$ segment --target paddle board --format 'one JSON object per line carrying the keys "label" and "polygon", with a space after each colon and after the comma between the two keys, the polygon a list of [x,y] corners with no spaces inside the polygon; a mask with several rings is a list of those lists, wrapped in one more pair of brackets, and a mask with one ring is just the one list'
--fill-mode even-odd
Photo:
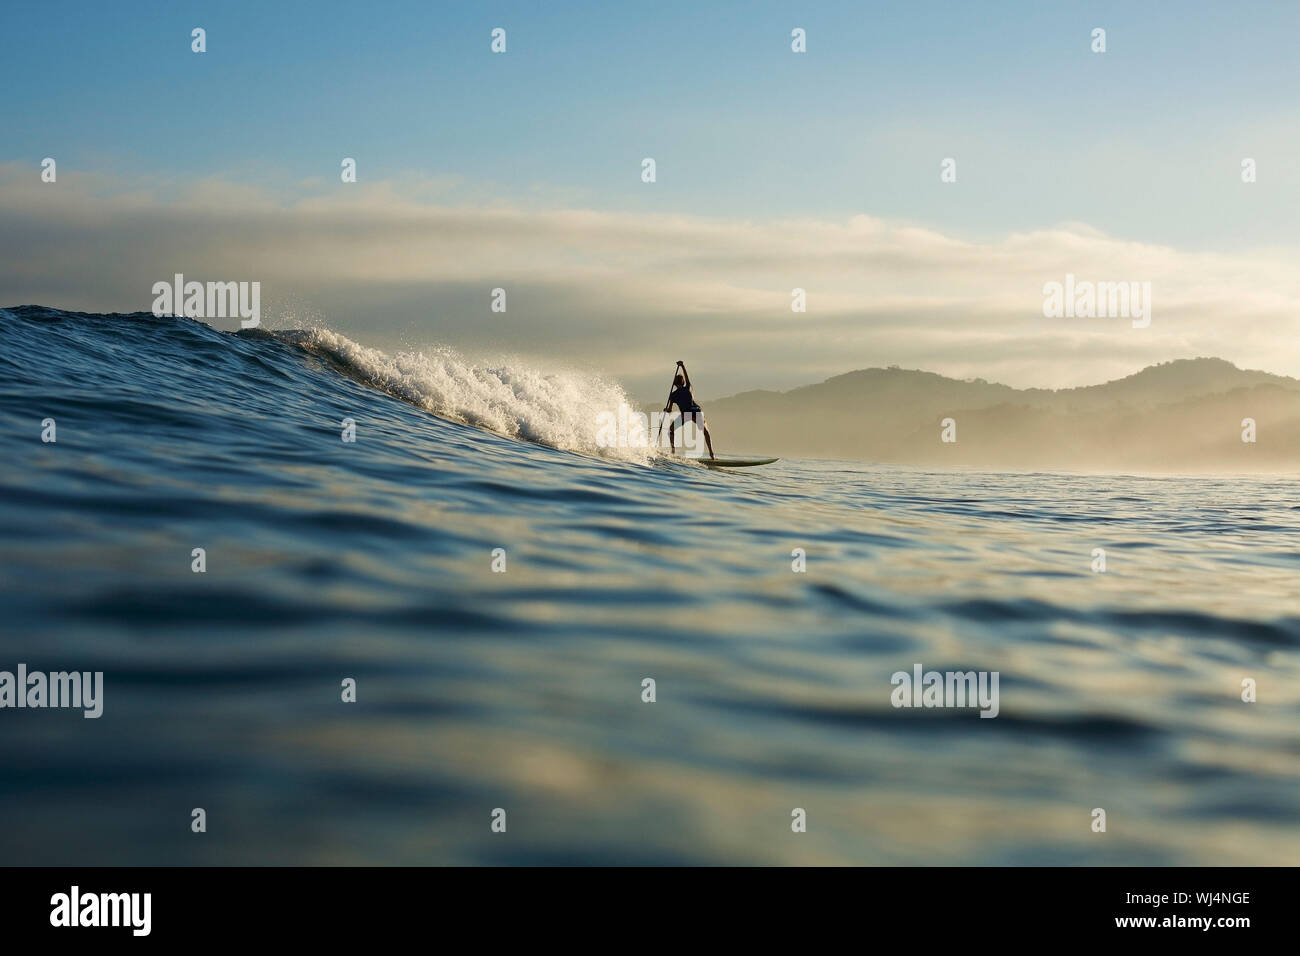
{"label": "paddle board", "polygon": [[777,458],[740,459],[736,458],[719,458],[715,459],[701,458],[697,461],[706,466],[713,468],[748,467],[769,464],[780,460]]}

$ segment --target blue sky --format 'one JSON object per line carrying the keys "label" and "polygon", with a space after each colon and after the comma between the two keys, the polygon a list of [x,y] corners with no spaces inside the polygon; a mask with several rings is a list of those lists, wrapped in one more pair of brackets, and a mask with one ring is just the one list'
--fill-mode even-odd
{"label": "blue sky", "polygon": [[[894,364],[1027,386],[1088,385],[1170,359],[1210,355],[1300,377],[1300,3],[966,3],[606,3],[54,2],[0,8],[0,243],[0,305],[31,302],[90,311],[149,309],[151,284],[175,274],[261,282],[270,327],[320,324],[380,349],[451,346],[482,357],[513,349],[545,363],[579,362],[655,392],[662,349],[712,368],[704,393],[799,385],[854,368]],[[1044,320],[1041,289],[1065,276],[1153,283],[1157,317],[1151,326]],[[489,290],[509,288],[509,314],[487,312]],[[359,183],[340,184],[341,158],[357,159]],[[58,159],[57,185],[38,178],[44,156]],[[807,289],[808,313],[791,314],[792,288]],[[489,51],[492,28],[507,30],[508,53]],[[190,52],[190,30],[206,28],[208,52]],[[792,28],[807,30],[808,53],[790,52]],[[957,160],[957,183],[939,181],[943,158]],[[1244,157],[1258,162],[1258,183],[1241,183]],[[641,160],[656,159],[658,182],[641,182]],[[1090,51],[1093,28],[1107,30],[1107,53]]]}
{"label": "blue sky", "polygon": [[[970,237],[1080,220],[1113,234],[1198,248],[1279,242],[1295,235],[1294,213],[1269,215],[1300,196],[1298,144],[1300,5],[1289,3],[708,3],[424,3],[44,3],[6,6],[3,69],[6,106],[0,158],[30,161],[56,154],[67,168],[182,178],[221,175],[285,190],[312,176],[335,177],[339,158],[352,155],[368,180],[410,173],[457,177],[479,194],[614,209],[672,211],[753,218],[866,214],[906,219]],[[1243,155],[1260,159],[1260,187],[1244,197],[1234,174]],[[658,189],[641,189],[638,163],[647,154],[659,162]],[[956,188],[940,188],[937,163],[948,155],[959,160]],[[796,24],[808,30],[809,53],[789,53],[789,31]],[[189,52],[188,31],[197,24],[208,31],[208,53]],[[489,30],[508,30],[509,53],[489,53]],[[1108,29],[1108,53],[1088,50],[1093,26]],[[1186,194],[1199,181],[1198,202]]]}

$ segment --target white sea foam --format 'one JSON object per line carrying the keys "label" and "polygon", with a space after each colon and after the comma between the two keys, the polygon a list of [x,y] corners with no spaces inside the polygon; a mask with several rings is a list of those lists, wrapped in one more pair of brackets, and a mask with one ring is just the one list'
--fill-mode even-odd
{"label": "white sea foam", "polygon": [[618,384],[590,374],[573,371],[544,372],[517,362],[477,366],[449,348],[391,354],[361,345],[333,331],[318,328],[296,333],[276,334],[336,363],[345,374],[443,418],[483,428],[498,434],[551,447],[626,460],[647,461],[652,453],[646,448],[605,448],[597,443],[598,414],[633,404]]}

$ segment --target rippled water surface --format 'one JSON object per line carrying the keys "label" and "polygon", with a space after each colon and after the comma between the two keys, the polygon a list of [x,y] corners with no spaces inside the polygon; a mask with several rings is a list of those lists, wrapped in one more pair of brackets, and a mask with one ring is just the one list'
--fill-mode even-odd
{"label": "rippled water surface", "polygon": [[[663,460],[603,459],[586,446],[584,398],[619,396],[616,386],[511,368],[476,370],[451,356],[385,357],[325,332],[290,339],[224,334],[190,321],[137,316],[85,316],[23,308],[0,313],[0,669],[104,671],[104,716],[92,721],[70,711],[0,709],[0,863],[981,863],[1300,864],[1299,495],[1295,479],[933,473],[857,464],[788,460],[753,471],[716,472]],[[890,675],[923,667],[1000,673],[1000,713],[892,708]],[[208,833],[189,832],[193,807],[207,810]],[[794,807],[807,810],[808,833],[790,832]],[[356,678],[358,702],[340,702],[343,678]],[[1243,678],[1258,682],[1258,703],[1241,701]],[[507,810],[507,833],[489,832],[496,807]],[[1090,830],[1095,807],[1107,810],[1107,833]],[[45,418],[57,421],[57,443],[39,440]],[[356,420],[356,443],[340,441],[342,419]],[[202,547],[208,571],[191,572],[191,550]],[[656,680],[657,702],[641,702],[645,677]],[[505,549],[507,572],[492,573],[494,548]],[[1106,550],[1106,573],[1092,572],[1095,548]],[[806,552],[806,573],[792,572],[793,550]]]}

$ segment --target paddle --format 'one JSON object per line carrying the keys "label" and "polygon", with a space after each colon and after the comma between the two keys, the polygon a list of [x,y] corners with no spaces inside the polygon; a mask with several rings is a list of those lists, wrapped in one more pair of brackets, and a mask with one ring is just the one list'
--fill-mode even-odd
{"label": "paddle", "polygon": [[[681,366],[685,373],[684,364],[679,360],[674,368],[673,377],[670,382],[668,398],[665,405],[664,414],[670,410],[672,402],[672,394],[675,382],[677,366]],[[661,446],[661,442],[663,426],[663,419],[661,418],[658,434],[656,440],[656,447]]]}

